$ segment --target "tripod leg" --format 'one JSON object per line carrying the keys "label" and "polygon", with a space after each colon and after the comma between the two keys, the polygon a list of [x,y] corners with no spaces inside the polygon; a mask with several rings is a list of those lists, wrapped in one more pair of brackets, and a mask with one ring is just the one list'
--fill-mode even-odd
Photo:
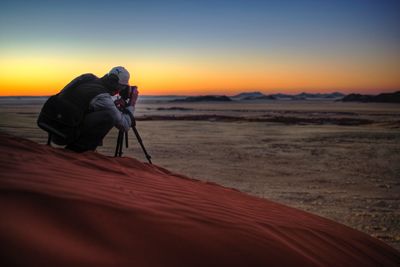
{"label": "tripod leg", "polygon": [[120,147],[122,144],[121,135],[121,131],[119,131],[118,134],[117,143],[115,151],[115,155],[113,156],[117,157],[119,155]]}
{"label": "tripod leg", "polygon": [[132,128],[142,149],[146,157],[150,164],[152,164],[151,159],[151,157],[147,152],[145,148],[141,138],[135,126],[132,126]]}
{"label": "tripod leg", "polygon": [[128,148],[128,131],[126,131],[125,134],[125,139],[126,143],[125,141],[126,145],[125,143],[126,148]]}
{"label": "tripod leg", "polygon": [[119,134],[118,134],[116,146],[114,157],[117,157],[117,152],[119,148]]}
{"label": "tripod leg", "polygon": [[119,150],[118,154],[119,152],[119,157],[123,156],[122,155],[122,150],[124,139],[124,133],[123,131],[119,131],[121,132],[119,133],[121,137],[120,138]]}

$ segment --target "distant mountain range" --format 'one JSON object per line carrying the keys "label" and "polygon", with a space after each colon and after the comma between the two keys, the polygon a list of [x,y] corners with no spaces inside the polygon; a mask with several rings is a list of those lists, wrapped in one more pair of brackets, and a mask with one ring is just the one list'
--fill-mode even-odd
{"label": "distant mountain range", "polygon": [[169,102],[214,102],[241,101],[264,100],[331,100],[349,102],[379,102],[396,103],[400,103],[400,91],[393,93],[384,93],[377,95],[370,95],[352,94],[346,95],[339,92],[327,93],[308,93],[304,92],[299,94],[294,95],[278,93],[279,94],[272,94],[266,95],[260,92],[246,92],[235,95],[230,97],[223,95],[216,95],[194,96],[183,98],[178,98]]}
{"label": "distant mountain range", "polygon": [[376,95],[368,95],[354,94],[350,94],[346,96],[342,99],[342,101],[347,102],[372,102],[393,103],[400,103],[400,91],[396,91],[398,92],[390,93],[384,93]]}
{"label": "distant mountain range", "polygon": [[242,99],[249,98],[253,98],[266,96],[260,92],[243,92],[245,93],[241,93],[237,95],[230,97],[233,98]]}
{"label": "distant mountain range", "polygon": [[197,96],[187,97],[183,99],[175,99],[169,102],[223,102],[232,101],[229,97],[225,96],[217,96],[211,95],[207,95],[205,96]]}
{"label": "distant mountain range", "polygon": [[275,94],[266,95],[260,92],[252,92],[248,93],[241,93],[237,95],[232,96],[231,98],[237,100],[263,100],[267,99],[272,100],[297,100],[320,99],[339,99],[344,97],[345,95],[341,93],[338,92],[321,94],[322,93],[306,93],[304,92],[296,95],[282,94],[281,93]]}

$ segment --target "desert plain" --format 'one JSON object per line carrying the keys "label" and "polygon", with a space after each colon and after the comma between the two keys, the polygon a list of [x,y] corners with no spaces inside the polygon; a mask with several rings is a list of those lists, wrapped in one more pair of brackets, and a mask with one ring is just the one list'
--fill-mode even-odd
{"label": "desert plain", "polygon": [[[204,181],[236,189],[251,195],[268,199],[331,219],[371,235],[400,250],[400,104],[350,103],[327,100],[313,100],[291,101],[280,100],[191,103],[169,102],[170,98],[140,97],[136,110],[137,128],[154,163],[171,171]],[[36,126],[36,119],[46,98],[42,97],[0,97],[0,131],[46,144],[47,134]],[[116,146],[117,130],[113,128],[96,152],[112,157]],[[125,156],[147,161],[131,130],[129,136],[129,147],[122,150]]]}

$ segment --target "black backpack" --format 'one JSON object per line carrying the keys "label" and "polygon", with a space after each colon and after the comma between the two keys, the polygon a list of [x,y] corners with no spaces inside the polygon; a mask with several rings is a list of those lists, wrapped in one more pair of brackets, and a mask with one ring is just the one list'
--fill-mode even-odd
{"label": "black backpack", "polygon": [[85,83],[98,78],[93,74],[88,73],[79,76],[66,85],[61,92],[50,97],[45,103],[39,115],[37,122],[38,126],[49,133],[48,145],[52,141],[58,145],[67,145],[73,142],[79,135],[78,128],[84,117],[84,112],[80,108],[58,96],[64,91],[64,90],[77,87]]}

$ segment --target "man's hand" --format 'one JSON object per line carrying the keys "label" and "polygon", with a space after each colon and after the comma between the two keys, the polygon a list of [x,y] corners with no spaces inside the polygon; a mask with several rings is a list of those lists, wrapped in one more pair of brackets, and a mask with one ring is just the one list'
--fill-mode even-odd
{"label": "man's hand", "polygon": [[127,104],[124,99],[120,98],[118,100],[117,98],[114,102],[115,106],[121,111],[124,110]]}

